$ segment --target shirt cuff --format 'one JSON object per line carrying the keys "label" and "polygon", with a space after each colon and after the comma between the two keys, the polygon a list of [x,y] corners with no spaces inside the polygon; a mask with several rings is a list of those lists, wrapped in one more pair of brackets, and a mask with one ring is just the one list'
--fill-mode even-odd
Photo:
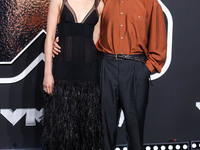
{"label": "shirt cuff", "polygon": [[151,62],[149,62],[151,61],[147,59],[145,63],[145,64],[151,73],[155,71],[155,69]]}

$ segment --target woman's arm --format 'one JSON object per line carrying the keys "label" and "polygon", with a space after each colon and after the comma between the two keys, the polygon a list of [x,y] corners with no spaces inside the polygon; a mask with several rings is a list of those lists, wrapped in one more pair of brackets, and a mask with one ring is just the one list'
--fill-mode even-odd
{"label": "woman's arm", "polygon": [[100,1],[100,2],[97,9],[99,14],[99,18],[98,22],[95,26],[93,36],[93,40],[95,44],[96,44],[99,38],[100,34],[100,29],[101,19],[101,15],[103,11],[104,5],[103,1]]}
{"label": "woman's arm", "polygon": [[62,1],[60,0],[51,0],[50,2],[48,14],[47,21],[47,33],[45,43],[45,67],[44,74],[43,87],[45,91],[49,94],[52,94],[53,89],[54,81],[52,73],[52,52],[53,44],[55,37],[56,30],[57,24],[59,20],[60,12]]}

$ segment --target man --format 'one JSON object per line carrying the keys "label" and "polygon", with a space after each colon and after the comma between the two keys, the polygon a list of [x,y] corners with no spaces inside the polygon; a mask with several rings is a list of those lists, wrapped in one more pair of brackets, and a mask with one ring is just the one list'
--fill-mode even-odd
{"label": "man", "polygon": [[149,81],[150,72],[160,72],[164,63],[166,56],[167,43],[166,36],[166,30],[164,16],[161,8],[157,0],[104,0],[104,8],[101,23],[101,31],[100,38],[96,45],[99,51],[100,61],[100,82],[102,106],[103,127],[104,135],[104,150],[114,150],[116,145],[117,127],[120,108],[124,111],[127,135],[128,149],[131,150],[143,150],[143,133],[145,114],[148,101]]}

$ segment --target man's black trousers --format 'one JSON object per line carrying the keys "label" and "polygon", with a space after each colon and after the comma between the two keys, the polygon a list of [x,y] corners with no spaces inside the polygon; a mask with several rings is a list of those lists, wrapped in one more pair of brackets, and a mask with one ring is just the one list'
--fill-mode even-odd
{"label": "man's black trousers", "polygon": [[101,90],[102,110],[104,142],[104,150],[114,150],[116,146],[117,131],[117,127],[119,118],[119,109],[122,109],[124,111],[128,145],[128,150],[142,150],[143,144],[143,132],[145,115],[148,99],[149,84],[149,80],[150,72],[143,62],[131,60],[117,60],[113,58],[104,56],[100,60],[100,86]]}

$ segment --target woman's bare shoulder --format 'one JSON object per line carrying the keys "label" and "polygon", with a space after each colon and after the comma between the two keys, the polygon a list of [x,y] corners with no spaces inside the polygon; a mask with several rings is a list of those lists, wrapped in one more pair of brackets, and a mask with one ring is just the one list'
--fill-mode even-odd
{"label": "woman's bare shoulder", "polygon": [[63,1],[64,0],[50,0],[50,6],[59,8],[60,9],[62,5]]}

